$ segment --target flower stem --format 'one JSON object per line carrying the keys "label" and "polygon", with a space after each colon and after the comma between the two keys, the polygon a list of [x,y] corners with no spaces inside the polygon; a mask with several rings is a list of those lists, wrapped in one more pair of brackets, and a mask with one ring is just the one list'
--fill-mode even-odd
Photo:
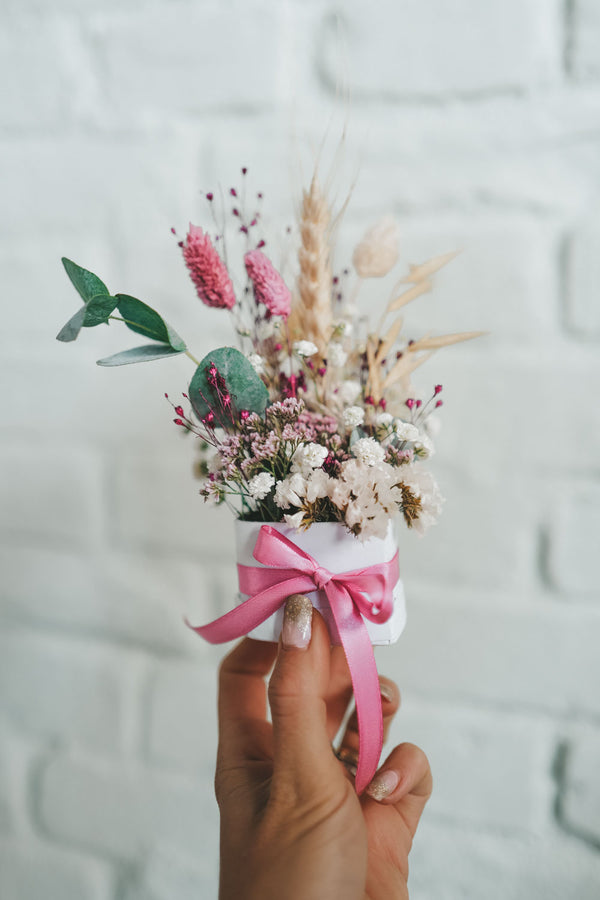
{"label": "flower stem", "polygon": [[193,362],[194,362],[196,366],[200,365],[199,361],[191,354],[189,350],[186,349],[185,354]]}

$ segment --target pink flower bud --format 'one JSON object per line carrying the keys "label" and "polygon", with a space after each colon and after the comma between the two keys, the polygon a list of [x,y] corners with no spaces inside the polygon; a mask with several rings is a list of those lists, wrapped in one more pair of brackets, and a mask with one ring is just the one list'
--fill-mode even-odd
{"label": "pink flower bud", "polygon": [[435,386],[434,391],[434,395],[435,395],[439,394],[442,390],[443,385],[439,384]]}
{"label": "pink flower bud", "polygon": [[410,398],[406,400],[405,404],[411,411],[414,407],[415,405],[415,400],[411,398]]}
{"label": "pink flower bud", "polygon": [[291,308],[291,294],[282,277],[269,260],[260,250],[256,249],[247,253],[244,258],[246,269],[253,286],[256,300],[265,306],[271,314],[288,318]]}
{"label": "pink flower bud", "polygon": [[190,224],[188,234],[182,249],[185,262],[199,297],[206,305],[217,308],[226,308],[231,309],[235,304],[235,294],[229,274],[223,261],[214,247],[208,235],[203,232],[202,228]]}

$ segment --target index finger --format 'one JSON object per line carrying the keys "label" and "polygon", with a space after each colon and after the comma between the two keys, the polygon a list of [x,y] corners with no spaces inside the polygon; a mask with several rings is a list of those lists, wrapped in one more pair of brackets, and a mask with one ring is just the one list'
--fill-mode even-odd
{"label": "index finger", "polygon": [[219,668],[219,690],[218,705],[220,752],[230,755],[239,756],[242,751],[241,733],[247,729],[248,720],[266,721],[267,701],[265,678],[271,669],[277,654],[277,644],[245,638],[224,658]]}

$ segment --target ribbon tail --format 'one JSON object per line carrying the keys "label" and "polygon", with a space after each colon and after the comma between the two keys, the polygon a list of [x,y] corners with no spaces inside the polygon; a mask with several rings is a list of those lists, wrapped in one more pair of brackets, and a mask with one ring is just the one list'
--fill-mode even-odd
{"label": "ribbon tail", "polygon": [[359,733],[359,756],[355,784],[357,793],[361,794],[371,781],[377,769],[383,745],[383,727],[380,685],[373,650],[366,626],[345,588],[330,582],[325,587],[349,668],[354,693]]}
{"label": "ribbon tail", "polygon": [[295,593],[300,593],[314,590],[314,584],[311,579],[304,575],[300,575],[274,585],[248,599],[222,616],[203,626],[194,626],[185,618],[186,624],[207,641],[213,644],[223,643],[237,638],[246,635],[277,611],[287,597]]}

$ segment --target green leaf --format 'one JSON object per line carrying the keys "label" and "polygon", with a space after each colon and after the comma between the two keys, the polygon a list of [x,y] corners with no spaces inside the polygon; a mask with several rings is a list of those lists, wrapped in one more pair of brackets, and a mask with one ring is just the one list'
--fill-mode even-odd
{"label": "green leaf", "polygon": [[263,414],[269,399],[267,388],[245,356],[233,347],[224,347],[215,350],[207,355],[201,362],[196,371],[189,386],[189,399],[200,420],[212,409],[219,424],[223,427],[227,427],[229,419],[223,414],[216,395],[208,382],[206,369],[213,363],[224,380],[236,411],[246,410]]}
{"label": "green leaf", "polygon": [[351,432],[349,444],[350,448],[359,440],[367,436],[366,432],[360,427],[355,427]]}
{"label": "green leaf", "polygon": [[85,303],[87,303],[94,297],[98,295],[109,295],[109,292],[105,284],[92,272],[81,267],[64,256],[62,262],[68,276]]}
{"label": "green leaf", "polygon": [[145,303],[128,295],[116,294],[118,309],[128,328],[134,332],[157,341],[169,344],[176,352],[183,352],[186,348],[185,342],[181,338],[162,318],[158,313]]}
{"label": "green leaf", "polygon": [[110,295],[99,294],[91,298],[85,307],[85,316],[83,324],[84,327],[92,327],[102,323],[108,324],[109,317],[117,305],[117,298]]}
{"label": "green leaf", "polygon": [[84,324],[84,321],[87,307],[85,305],[78,310],[62,328],[56,337],[56,339],[62,342],[70,342],[75,340]]}
{"label": "green leaf", "polygon": [[145,345],[129,349],[99,360],[97,361],[97,365],[108,367],[138,363],[180,354],[183,350],[177,350],[165,343],[157,344]]}

